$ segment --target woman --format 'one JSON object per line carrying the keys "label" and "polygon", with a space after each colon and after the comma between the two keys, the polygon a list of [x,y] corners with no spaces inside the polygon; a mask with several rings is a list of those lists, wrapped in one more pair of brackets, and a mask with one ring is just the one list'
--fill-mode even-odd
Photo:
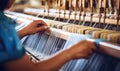
{"label": "woman", "polygon": [[[89,58],[95,49],[95,47],[94,43],[86,41],[85,40],[77,43],[77,44],[72,45],[69,49],[63,50],[57,53],[52,57],[50,58],[35,64],[33,63],[29,60],[29,56],[26,55],[25,52],[24,48],[22,48],[18,37],[19,36],[21,38],[27,35],[33,34],[41,31],[47,28],[47,27],[46,23],[40,20],[37,20],[33,22],[29,25],[23,29],[19,31],[16,34],[15,28],[14,30],[14,25],[15,25],[13,21],[4,15],[3,11],[11,7],[15,0],[1,0],[0,3],[0,71],[58,71],[61,67],[63,65],[67,62],[73,59],[84,58]],[[37,27],[38,24],[42,24],[42,26]]]}

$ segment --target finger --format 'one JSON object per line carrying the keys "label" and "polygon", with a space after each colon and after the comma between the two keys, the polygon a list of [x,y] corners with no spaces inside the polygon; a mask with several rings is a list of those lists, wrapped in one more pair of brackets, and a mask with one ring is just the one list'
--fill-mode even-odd
{"label": "finger", "polygon": [[48,26],[46,22],[42,21],[41,20],[42,24],[45,24],[43,25]]}
{"label": "finger", "polygon": [[44,23],[43,25],[41,21],[34,21],[34,23],[35,23],[37,27],[44,26]]}
{"label": "finger", "polygon": [[92,55],[88,55],[83,58],[88,59],[91,57],[91,56]]}
{"label": "finger", "polygon": [[51,30],[49,29],[48,29],[44,32],[47,34],[51,34]]}
{"label": "finger", "polygon": [[49,27],[47,26],[42,26],[36,29],[39,31],[42,31],[47,29]]}
{"label": "finger", "polygon": [[92,48],[93,52],[94,51],[97,49],[94,43],[95,42],[90,42],[90,43],[89,47]]}
{"label": "finger", "polygon": [[48,26],[44,21],[40,20],[36,20],[33,22],[37,22],[35,23],[43,25],[45,26]]}
{"label": "finger", "polygon": [[83,55],[84,53],[83,58],[89,59],[87,58],[90,58],[93,54],[93,53],[92,49],[87,50],[89,51],[84,51]]}
{"label": "finger", "polygon": [[89,50],[88,55],[90,55],[90,56],[95,52],[92,50],[93,49]]}
{"label": "finger", "polygon": [[85,53],[80,57],[87,59],[91,57],[92,56],[87,53]]}
{"label": "finger", "polygon": [[93,54],[92,50],[91,52],[90,52],[87,54],[86,54],[85,58],[88,58],[86,59],[90,58]]}

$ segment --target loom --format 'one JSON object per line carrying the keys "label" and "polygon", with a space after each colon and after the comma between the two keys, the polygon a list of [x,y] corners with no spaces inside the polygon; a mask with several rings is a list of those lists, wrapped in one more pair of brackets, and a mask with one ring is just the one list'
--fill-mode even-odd
{"label": "loom", "polygon": [[[97,39],[101,39],[106,40],[101,42],[100,43],[100,49],[96,51],[90,59],[83,59],[73,60],[65,64],[60,70],[61,71],[119,71],[120,69],[120,27],[120,23],[119,19],[120,15],[119,16],[120,5],[120,1],[118,0],[70,0],[44,0],[45,4],[44,9],[38,9],[28,8],[23,11],[27,14],[12,12],[7,11],[5,12],[7,16],[11,18],[16,20],[17,22],[21,24],[21,25],[16,27],[17,30],[19,30],[24,27],[30,22],[34,20],[43,20],[51,27],[50,30],[52,31],[51,34],[42,33],[44,34],[42,34],[38,33],[33,35],[27,36],[21,40],[26,47],[26,52],[31,58],[35,63],[43,60],[48,58],[56,53],[57,51],[66,49],[66,48],[75,43],[82,40],[85,40],[93,42]],[[107,11],[110,5],[113,9],[117,10],[115,16],[112,12],[114,11],[112,9],[111,13],[109,13]],[[51,5],[52,5],[51,1],[54,3],[56,3],[57,9],[50,9]],[[66,9],[66,7],[68,4],[69,9]],[[114,2],[114,5],[112,5],[112,2]],[[95,11],[98,11],[98,13],[95,13]],[[107,3],[108,1],[109,5]]]}

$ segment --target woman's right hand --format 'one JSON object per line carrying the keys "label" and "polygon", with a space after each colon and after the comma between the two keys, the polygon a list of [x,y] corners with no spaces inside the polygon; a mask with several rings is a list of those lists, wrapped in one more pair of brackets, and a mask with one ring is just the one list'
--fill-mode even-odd
{"label": "woman's right hand", "polygon": [[94,42],[90,42],[86,40],[82,40],[84,41],[81,41],[71,46],[68,50],[69,53],[72,59],[85,58],[89,58],[93,53],[96,49],[95,44],[94,46]]}

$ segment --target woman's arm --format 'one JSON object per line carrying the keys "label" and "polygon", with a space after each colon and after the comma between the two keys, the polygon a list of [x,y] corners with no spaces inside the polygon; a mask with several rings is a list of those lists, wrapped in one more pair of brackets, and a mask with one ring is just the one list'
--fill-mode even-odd
{"label": "woman's arm", "polygon": [[67,62],[73,59],[84,58],[89,58],[95,49],[94,43],[86,41],[82,41],[78,43],[76,44],[75,44],[68,49],[60,51],[53,56],[48,59],[47,59],[35,64],[36,63],[33,63],[30,61],[28,56],[26,55],[21,58],[21,59],[14,61],[6,63],[5,65],[8,70],[9,71],[57,71]]}
{"label": "woman's arm", "polygon": [[48,59],[35,64],[36,63],[34,63],[30,61],[28,56],[27,55],[23,56],[24,57],[16,61],[6,63],[6,68],[7,66],[8,71],[58,71],[59,68],[65,63],[71,59],[69,56],[69,55],[66,54],[66,50],[65,52],[60,53],[56,55],[55,56]]}

